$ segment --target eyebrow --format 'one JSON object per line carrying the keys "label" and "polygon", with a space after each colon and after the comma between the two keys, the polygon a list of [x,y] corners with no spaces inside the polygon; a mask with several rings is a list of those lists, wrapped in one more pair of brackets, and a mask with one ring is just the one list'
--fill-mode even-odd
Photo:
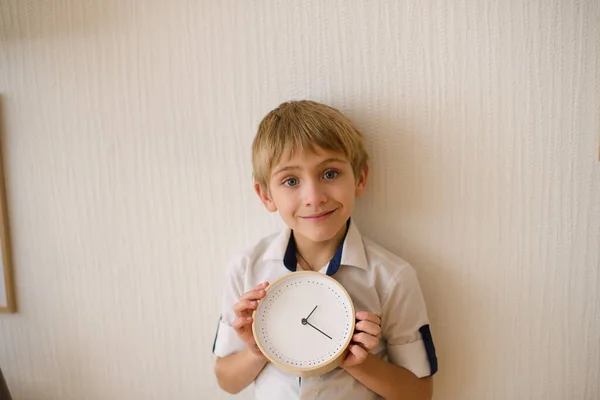
{"label": "eyebrow", "polygon": [[[272,173],[272,176],[276,175],[283,172],[301,169],[299,166],[294,165],[292,166],[286,166],[276,170]],[[325,164],[336,162],[342,163],[346,163],[348,161],[338,158],[329,158],[317,164],[317,168],[320,167]]]}

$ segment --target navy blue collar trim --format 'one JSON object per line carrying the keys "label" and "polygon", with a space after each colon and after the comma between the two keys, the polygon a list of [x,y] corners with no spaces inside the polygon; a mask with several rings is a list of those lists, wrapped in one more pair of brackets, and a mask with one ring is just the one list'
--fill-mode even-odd
{"label": "navy blue collar trim", "polygon": [[[286,250],[284,255],[283,262],[285,266],[289,271],[294,272],[296,271],[297,261],[296,255],[297,251],[293,231],[291,231],[290,236]],[[343,247],[345,240],[347,234],[350,226],[350,219],[347,220],[346,226],[346,230],[344,236],[333,257],[330,261],[327,270],[327,275],[332,276],[338,271],[341,264],[341,260],[343,251]]]}

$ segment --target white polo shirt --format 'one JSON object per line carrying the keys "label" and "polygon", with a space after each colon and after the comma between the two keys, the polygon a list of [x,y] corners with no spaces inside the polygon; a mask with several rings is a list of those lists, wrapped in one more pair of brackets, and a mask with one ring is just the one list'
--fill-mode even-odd
{"label": "white polo shirt", "polygon": [[[420,378],[432,375],[437,371],[437,360],[424,301],[415,271],[408,263],[369,240],[361,236],[354,222],[350,219],[345,237],[332,260],[320,270],[340,282],[350,295],[357,311],[368,311],[380,317],[382,330],[379,345],[370,352],[376,356],[407,369]],[[295,258],[295,243],[290,229],[285,228],[282,232],[266,237],[247,251],[234,258],[229,267],[223,295],[221,318],[215,339],[213,351],[216,356],[225,357],[245,349],[245,345],[238,337],[231,325],[235,318],[233,307],[238,302],[241,295],[265,281],[273,282],[277,278],[290,272],[301,269]],[[286,374],[269,362],[255,380],[255,397],[260,400],[281,399],[371,400],[381,398],[357,381],[341,367],[323,376],[303,379]]]}

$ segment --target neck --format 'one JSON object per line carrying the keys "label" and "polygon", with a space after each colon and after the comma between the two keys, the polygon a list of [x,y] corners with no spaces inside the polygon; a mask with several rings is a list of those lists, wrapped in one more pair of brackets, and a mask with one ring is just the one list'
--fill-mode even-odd
{"label": "neck", "polygon": [[346,223],[344,223],[340,230],[329,240],[321,242],[315,242],[299,234],[294,233],[294,238],[296,245],[296,249],[302,256],[302,257],[298,257],[300,262],[304,258],[305,263],[309,263],[309,265],[303,265],[304,268],[310,269],[319,270],[332,259],[337,249],[344,238],[346,230]]}

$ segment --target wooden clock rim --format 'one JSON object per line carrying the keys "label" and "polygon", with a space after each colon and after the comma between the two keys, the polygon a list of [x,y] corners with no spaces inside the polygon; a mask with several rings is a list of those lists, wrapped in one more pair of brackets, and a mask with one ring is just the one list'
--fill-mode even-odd
{"label": "wooden clock rim", "polygon": [[[333,357],[325,363],[320,365],[307,368],[296,367],[292,367],[281,363],[269,356],[258,339],[257,338],[255,319],[258,308],[258,307],[253,311],[252,316],[253,319],[252,326],[253,335],[255,342],[265,357],[272,363],[285,370],[298,373],[309,374],[318,370],[326,369],[330,364],[338,360],[346,351],[350,343],[354,333],[350,334],[341,350]],[[285,279],[301,274],[310,274],[331,280],[343,291],[349,300],[351,307],[352,323],[351,332],[354,332],[356,320],[354,305],[352,299],[347,291],[337,280],[330,276],[316,271],[296,271],[285,274],[274,280],[265,290],[266,293],[279,282]]]}

